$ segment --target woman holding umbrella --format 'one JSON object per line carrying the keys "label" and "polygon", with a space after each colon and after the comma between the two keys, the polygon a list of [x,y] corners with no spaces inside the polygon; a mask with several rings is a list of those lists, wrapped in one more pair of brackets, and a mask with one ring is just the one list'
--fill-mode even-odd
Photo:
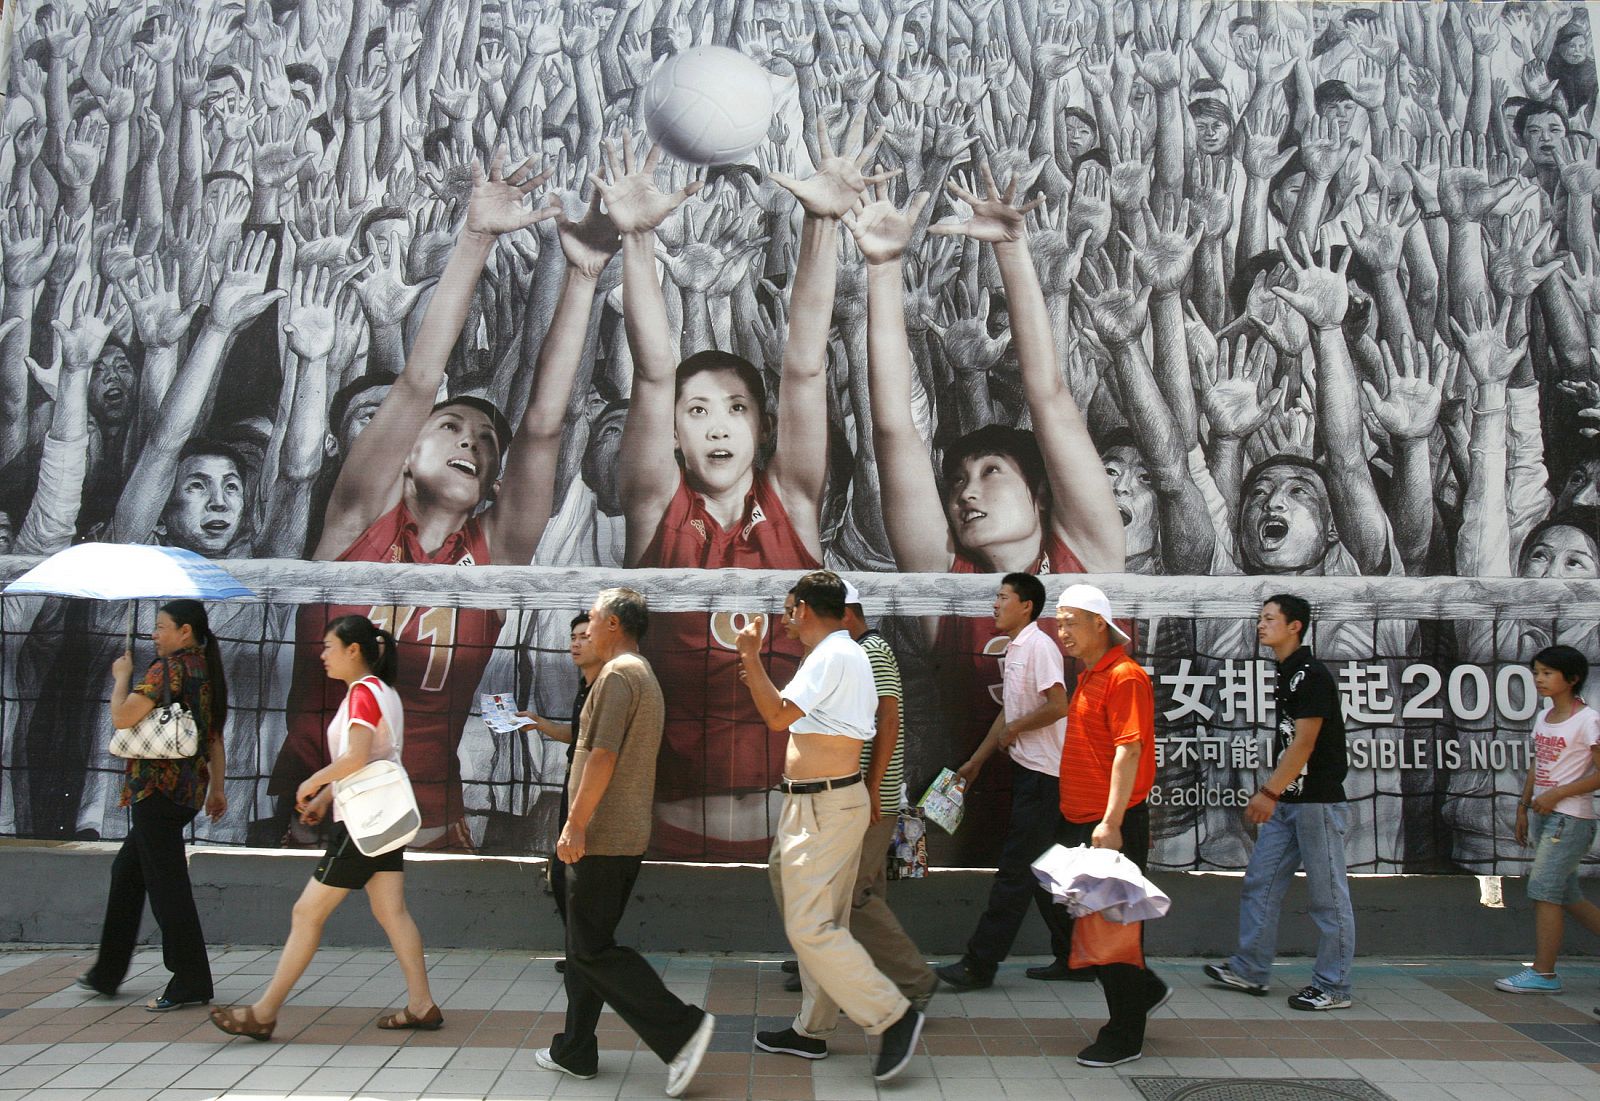
{"label": "woman holding umbrella", "polygon": [[127,971],[137,938],[146,896],[162,934],[164,964],[173,975],[164,992],[147,1003],[147,1010],[161,1012],[208,1003],[213,995],[212,976],[184,855],[184,830],[203,809],[214,822],[226,813],[224,726],[227,710],[227,688],[221,656],[201,602],[182,598],[161,605],[151,637],[159,658],[132,689],[133,653],[127,652],[112,665],[111,719],[119,730],[134,727],[168,695],[189,709],[200,736],[195,757],[171,760],[129,759],[120,804],[131,808],[131,827],[112,866],[111,883],[100,947],[94,966],[77,980],[80,986],[108,996],[115,994]]}

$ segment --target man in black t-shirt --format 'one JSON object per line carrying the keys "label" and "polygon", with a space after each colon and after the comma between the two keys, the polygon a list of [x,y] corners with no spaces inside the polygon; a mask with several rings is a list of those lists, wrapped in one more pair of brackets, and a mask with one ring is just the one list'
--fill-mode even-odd
{"label": "man in black t-shirt", "polygon": [[1277,660],[1275,770],[1245,807],[1245,817],[1260,828],[1245,876],[1241,899],[1239,948],[1225,963],[1204,965],[1205,975],[1222,985],[1260,995],[1267,993],[1282,902],[1297,869],[1305,869],[1311,898],[1310,913],[1321,934],[1311,983],[1287,999],[1290,1008],[1315,1011],[1349,1007],[1355,926],[1347,879],[1344,842],[1349,820],[1343,785],[1348,766],[1344,722],[1333,674],[1301,642],[1311,622],[1310,604],[1297,596],[1276,595],[1267,599],[1258,618],[1258,642],[1272,650]]}

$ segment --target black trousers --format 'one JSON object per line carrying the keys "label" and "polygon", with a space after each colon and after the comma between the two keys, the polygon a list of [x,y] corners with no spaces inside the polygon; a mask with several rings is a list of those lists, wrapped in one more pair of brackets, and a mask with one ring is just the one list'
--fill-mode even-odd
{"label": "black trousers", "polygon": [[609,1005],[663,1062],[670,1062],[693,1036],[704,1016],[704,1010],[684,1002],[668,990],[658,974],[637,951],[616,943],[615,932],[628,902],[642,862],[642,856],[586,856],[566,868],[567,906],[565,988],[568,1002],[564,1030],[551,1041],[551,1056],[570,1070],[586,1074],[597,1071],[598,1055],[595,1031],[603,1005]]}
{"label": "black trousers", "polygon": [[964,962],[973,973],[992,978],[999,964],[1009,955],[1031,902],[1037,908],[1049,931],[1052,952],[1056,959],[1066,961],[1071,940],[1061,924],[1061,916],[1031,870],[1031,863],[1054,844],[1060,823],[1058,777],[1028,769],[1007,759],[1012,770],[1011,817],[985,911],[968,943]]}
{"label": "black trousers", "polygon": [[[1142,1050],[1148,1007],[1165,991],[1165,985],[1150,969],[1126,964],[1108,964],[1095,967],[1096,976],[1103,989],[1108,1009],[1108,1022],[1100,1031],[1098,1039],[1115,1045],[1120,1050]],[[1142,803],[1126,812],[1122,826],[1122,853],[1145,872],[1150,846],[1149,805]],[[1062,821],[1057,841],[1065,846],[1089,845],[1096,823],[1074,823]],[[1073,920],[1065,906],[1056,906],[1069,942]]]}
{"label": "black trousers", "polygon": [[549,871],[549,881],[555,906],[559,916],[565,926],[567,920],[567,893],[566,870],[567,866],[552,854],[550,858]]}
{"label": "black trousers", "polygon": [[[561,861],[552,852],[549,864],[549,881],[553,898],[558,914],[564,925],[567,921],[567,888],[566,875],[567,865]],[[568,773],[570,775],[575,753],[575,746],[578,734],[578,719],[587,696],[587,687],[581,687],[572,707],[572,722],[571,739],[567,746],[566,757]],[[558,836],[566,825],[569,811],[569,794],[564,779],[560,797],[557,830]]]}
{"label": "black trousers", "polygon": [[[553,900],[560,918],[565,926],[567,920],[568,891],[567,886],[567,865],[552,853],[549,860],[548,874]],[[568,793],[563,786],[560,802],[557,828],[558,836],[565,826],[568,814]]]}
{"label": "black trousers", "polygon": [[164,996],[179,1001],[209,1000],[213,995],[212,975],[184,854],[184,830],[199,812],[159,794],[152,794],[132,805],[130,830],[114,861],[98,958],[88,973],[89,982],[102,991],[115,991],[126,975],[138,936],[146,899],[161,931],[164,965],[172,974]]}

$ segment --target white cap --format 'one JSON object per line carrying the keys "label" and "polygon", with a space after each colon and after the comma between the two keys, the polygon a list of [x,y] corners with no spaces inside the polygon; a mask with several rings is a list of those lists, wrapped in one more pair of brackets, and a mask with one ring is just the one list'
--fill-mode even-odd
{"label": "white cap", "polygon": [[861,599],[859,591],[853,583],[848,580],[842,579],[845,591],[845,596],[844,603],[848,606],[853,604],[857,605],[861,604]]}
{"label": "white cap", "polygon": [[1101,590],[1094,586],[1086,584],[1073,584],[1063,591],[1057,602],[1058,609],[1074,609],[1097,614],[1105,621],[1115,639],[1124,643],[1131,642],[1130,637],[1115,623],[1111,606],[1108,598]]}

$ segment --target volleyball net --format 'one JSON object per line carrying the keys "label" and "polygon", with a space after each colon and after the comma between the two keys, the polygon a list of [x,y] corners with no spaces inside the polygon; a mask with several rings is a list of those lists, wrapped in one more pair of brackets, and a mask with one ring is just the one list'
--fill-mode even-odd
{"label": "volleyball net", "polygon": [[[485,721],[483,697],[565,723],[580,681],[568,649],[571,622],[604,589],[624,585],[647,595],[653,618],[644,645],[662,683],[669,724],[658,766],[657,857],[718,862],[761,860],[778,802],[769,792],[782,770],[783,738],[752,727],[748,694],[733,668],[734,635],[756,614],[767,615],[766,654],[780,684],[799,655],[776,621],[797,572],[501,567],[241,560],[223,563],[257,598],[208,606],[229,674],[227,813],[219,823],[197,820],[194,838],[207,844],[316,846],[320,839],[292,815],[293,787],[325,752],[321,733],[343,689],[323,678],[316,656],[328,616],[355,610],[397,630],[408,699],[406,761],[425,811],[424,845],[496,855],[548,854],[554,847],[566,774],[566,746],[529,729],[507,731]],[[1134,652],[1156,684],[1158,777],[1151,799],[1155,867],[1234,871],[1246,865],[1252,837],[1240,809],[1272,769],[1273,661],[1255,643],[1255,618],[1265,597],[1289,591],[1313,604],[1312,647],[1336,675],[1349,729],[1349,864],[1354,872],[1525,873],[1529,854],[1514,838],[1515,805],[1529,762],[1529,732],[1537,707],[1528,660],[1555,641],[1600,654],[1600,583],[1472,578],[1159,577],[1114,575],[1045,579],[1050,603],[1068,582],[1091,581],[1135,627]],[[123,837],[122,762],[109,756],[110,664],[122,649],[129,607],[66,598],[0,598],[0,835],[55,839]],[[965,762],[997,711],[1000,643],[991,626],[996,577],[852,573],[868,619],[892,644],[901,662],[906,789],[913,802],[938,772]],[[993,866],[1009,811],[1009,765],[992,760],[969,795],[967,818],[953,836],[930,831],[935,866]],[[16,578],[36,560],[0,558],[0,580]],[[139,632],[148,634],[159,601],[138,604]],[[136,646],[136,671],[153,659],[148,641]]]}

